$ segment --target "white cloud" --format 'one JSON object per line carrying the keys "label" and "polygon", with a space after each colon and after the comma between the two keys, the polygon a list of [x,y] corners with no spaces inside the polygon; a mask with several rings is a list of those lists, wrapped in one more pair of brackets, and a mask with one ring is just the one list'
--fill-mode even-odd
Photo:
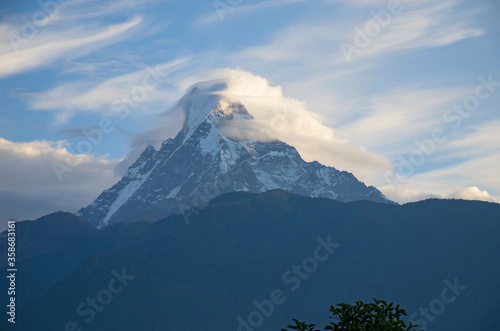
{"label": "white cloud", "polygon": [[476,200],[494,202],[500,202],[500,197],[494,197],[489,194],[488,191],[481,191],[478,187],[474,186],[475,187],[470,187],[453,193],[448,197],[451,198],[470,200]]}
{"label": "white cloud", "polygon": [[418,190],[411,188],[411,185],[384,185],[377,188],[389,199],[401,203],[413,202],[433,198],[444,198],[441,196],[434,194],[422,192]]}
{"label": "white cloud", "polygon": [[[382,193],[391,200],[401,203],[414,202],[432,198],[443,199],[452,199],[475,200],[500,203],[500,196],[491,195],[487,190],[481,190],[478,186],[473,186],[451,192],[445,187],[438,185],[431,185],[426,188],[433,191],[421,191],[413,187],[419,184],[415,185],[397,184],[399,185],[392,186],[388,185],[379,187]],[[436,193],[439,192],[443,192],[448,190],[448,193]],[[460,184],[454,185],[459,186]]]}
{"label": "white cloud", "polygon": [[[67,150],[64,141],[55,142],[47,141],[15,142],[0,138],[0,194],[0,209],[2,213],[0,220],[2,224],[9,218],[24,219],[31,219],[42,216],[47,213],[62,210],[73,212],[93,201],[100,192],[114,184],[117,179],[113,175],[113,170],[119,160],[110,160],[105,157],[95,157],[91,155],[74,155]],[[55,164],[65,170],[61,174],[62,182],[54,169]]]}
{"label": "white cloud", "polygon": [[[97,21],[88,21],[92,18],[96,18],[110,13],[109,6],[98,6],[89,12],[93,14],[88,16],[89,8],[81,8],[86,5],[78,1],[70,1],[56,6],[40,7],[38,11],[28,13],[24,16],[10,16],[8,21],[0,24],[0,78],[38,68],[58,60],[72,58],[87,54],[98,49],[123,40],[131,35],[135,28],[139,26],[142,21],[141,16],[136,16],[122,23],[104,26]],[[124,5],[128,1],[122,1]]]}
{"label": "white cloud", "polygon": [[214,73],[213,77],[219,77],[228,83],[228,89],[222,93],[227,99],[242,102],[256,120],[251,122],[246,121],[234,122],[222,129],[230,136],[239,139],[263,140],[270,139],[278,139],[295,147],[306,161],[318,161],[323,164],[333,166],[338,169],[352,172],[360,179],[370,184],[384,173],[392,169],[389,161],[383,157],[370,153],[364,148],[337,137],[334,130],[322,124],[321,117],[310,111],[305,103],[295,99],[285,97],[280,86],[271,86],[266,79],[241,70],[221,70]]}

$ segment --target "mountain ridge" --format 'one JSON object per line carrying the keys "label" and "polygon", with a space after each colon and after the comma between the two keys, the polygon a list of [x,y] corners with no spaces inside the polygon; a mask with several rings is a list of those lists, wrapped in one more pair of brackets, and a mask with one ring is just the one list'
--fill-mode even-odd
{"label": "mountain ridge", "polygon": [[[425,318],[419,314],[419,307],[426,307],[441,294],[445,279],[468,287],[433,320],[425,320],[430,329],[474,330],[478,329],[493,330],[498,323],[498,302],[500,266],[494,262],[500,251],[498,239],[500,208],[498,204],[477,201],[432,199],[405,205],[392,205],[366,201],[343,203],[330,199],[305,197],[282,190],[272,190],[264,193],[232,192],[215,198],[186,224],[182,215],[173,215],[152,224],[145,224],[136,240],[111,251],[93,252],[76,270],[42,294],[19,307],[19,316],[33,316],[19,322],[27,329],[51,330],[62,329],[67,321],[74,321],[86,330],[230,330],[238,327],[238,317],[246,320],[255,307],[252,302],[267,299],[273,289],[281,289],[288,300],[265,319],[259,330],[275,330],[288,324],[292,317],[323,323],[330,304],[368,300],[373,296],[397,302],[419,321]],[[127,275],[135,277],[89,325],[75,310],[88,297],[92,297],[107,285],[113,270],[121,271],[124,267]],[[283,273],[313,254],[318,237],[341,244],[326,261],[318,262],[318,268],[304,276],[296,292],[282,279]],[[89,237],[122,241],[122,231],[139,223],[113,225]],[[73,250],[85,244],[75,242]],[[45,269],[47,264],[31,263]],[[54,313],[61,318],[51,318]]]}

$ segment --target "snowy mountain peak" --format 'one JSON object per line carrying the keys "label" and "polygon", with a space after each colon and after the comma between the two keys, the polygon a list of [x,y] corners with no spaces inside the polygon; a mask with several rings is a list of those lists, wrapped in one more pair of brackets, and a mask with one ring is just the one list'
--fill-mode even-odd
{"label": "snowy mountain peak", "polygon": [[221,119],[230,120],[236,119],[237,120],[253,120],[254,118],[247,110],[243,104],[239,102],[230,102],[225,97],[221,97],[217,105],[207,118],[212,125],[218,125]]}
{"label": "snowy mountain peak", "polygon": [[249,113],[243,104],[237,101],[232,101],[223,94],[228,88],[226,83],[218,81],[211,81],[213,82],[199,83],[190,88],[188,93],[183,97],[179,103],[184,112],[185,118],[184,125],[182,131],[185,137],[184,142],[188,139],[200,125],[206,122],[215,127],[219,125],[222,120],[230,120],[234,119],[241,120],[252,120],[253,116]]}
{"label": "snowy mountain peak", "polygon": [[242,103],[226,95],[227,83],[218,81],[195,84],[181,99],[177,105],[184,110],[185,120],[183,128],[175,138],[164,141],[160,149],[156,151],[152,145],[148,146],[119,182],[104,192],[90,205],[80,210],[77,215],[99,228],[105,227],[115,223],[142,220],[154,221],[174,213],[182,212],[191,207],[201,205],[222,194],[234,191],[262,192],[274,189],[280,189],[306,196],[331,198],[341,201],[368,200],[390,203],[375,187],[368,187],[348,172],[341,172],[331,167],[324,166],[317,162],[305,162],[295,148],[277,140],[269,142],[247,141],[237,141],[226,136],[221,130],[221,126],[230,124],[232,120],[253,121],[253,117]]}

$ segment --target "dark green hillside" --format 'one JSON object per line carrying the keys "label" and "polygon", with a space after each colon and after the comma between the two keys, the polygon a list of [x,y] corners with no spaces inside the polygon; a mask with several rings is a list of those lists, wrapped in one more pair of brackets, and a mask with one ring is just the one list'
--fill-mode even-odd
{"label": "dark green hillside", "polygon": [[[278,330],[289,323],[292,318],[315,322],[319,325],[327,323],[325,307],[337,302],[368,301],[376,297],[399,303],[417,320],[422,319],[419,309],[439,300],[447,282],[460,284],[458,295],[440,311],[428,318],[428,330],[494,330],[500,321],[497,312],[500,307],[500,239],[500,204],[454,200],[430,200],[401,206],[363,201],[344,203],[326,199],[314,199],[297,196],[277,190],[261,194],[233,193],[217,198],[191,218],[188,226],[181,215],[176,215],[152,224],[133,241],[119,249],[89,256],[79,268],[40,298],[26,303],[18,310],[18,326],[23,330],[63,330],[69,321],[75,322],[83,330],[236,330],[240,322],[248,323],[250,317],[262,316],[262,321],[254,320],[252,330]],[[101,293],[101,299],[105,301],[110,282],[116,275],[113,270],[130,276],[121,292],[113,295],[110,302],[92,309],[96,315],[92,318],[86,300]],[[251,313],[271,300],[279,301],[263,313]],[[80,316],[75,310],[83,303]],[[113,240],[121,240],[118,230]],[[302,266],[299,272],[293,266]],[[249,330],[245,325],[239,330]]]}

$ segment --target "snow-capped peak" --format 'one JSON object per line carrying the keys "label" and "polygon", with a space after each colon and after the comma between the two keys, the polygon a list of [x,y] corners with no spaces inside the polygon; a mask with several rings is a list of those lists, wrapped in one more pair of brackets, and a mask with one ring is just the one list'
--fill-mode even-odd
{"label": "snow-capped peak", "polygon": [[188,140],[199,126],[203,123],[208,123],[214,127],[218,127],[222,120],[250,120],[255,119],[247,110],[243,104],[239,102],[234,102],[222,95],[211,90],[207,92],[202,92],[199,88],[194,87],[189,94],[182,98],[182,107],[184,111],[185,117],[184,125],[182,131],[184,134],[184,142]]}
{"label": "snow-capped peak", "polygon": [[238,101],[234,94],[228,93],[228,85],[222,80],[196,84],[191,87],[178,104],[185,113],[184,127],[174,139],[169,139],[163,143],[160,150],[156,151],[153,146],[148,146],[138,159],[128,170],[122,179],[111,188],[105,191],[89,206],[80,210],[78,215],[100,228],[119,222],[128,222],[136,220],[155,220],[207,202],[221,194],[233,191],[263,192],[272,189],[282,189],[301,195],[330,198],[342,201],[369,200],[390,203],[376,188],[367,186],[357,180],[352,174],[324,166],[317,162],[305,162],[295,148],[278,140],[264,142],[232,139],[221,130],[231,121],[253,121],[253,117],[242,102]]}

